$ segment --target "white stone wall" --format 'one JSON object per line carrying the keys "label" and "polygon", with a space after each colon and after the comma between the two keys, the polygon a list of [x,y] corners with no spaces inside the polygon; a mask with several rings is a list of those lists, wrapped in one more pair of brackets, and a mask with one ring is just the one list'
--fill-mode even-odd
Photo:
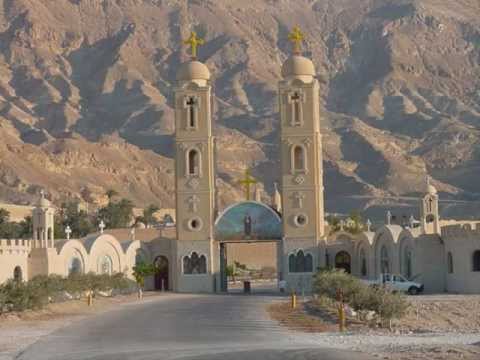
{"label": "white stone wall", "polygon": [[[476,250],[480,250],[480,223],[475,224],[471,224],[446,226],[442,230],[442,237],[445,249],[444,253],[444,257],[446,272],[446,291],[454,293],[480,293],[480,272],[473,271],[473,254]],[[447,258],[449,251],[452,255],[453,263],[453,272],[449,274],[448,269]]]}
{"label": "white stone wall", "polygon": [[8,280],[13,278],[14,271],[15,267],[20,266],[22,273],[23,280],[28,280],[29,276],[28,271],[28,256],[30,252],[30,240],[13,240],[0,239],[0,284]]}

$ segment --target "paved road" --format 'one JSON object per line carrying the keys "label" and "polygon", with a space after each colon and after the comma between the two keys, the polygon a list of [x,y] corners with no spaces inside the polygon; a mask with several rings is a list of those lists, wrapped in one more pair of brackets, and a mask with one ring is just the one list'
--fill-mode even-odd
{"label": "paved road", "polygon": [[288,332],[269,319],[265,311],[265,305],[278,298],[267,296],[215,295],[172,295],[123,306],[115,310],[75,323],[48,336],[25,350],[17,359],[24,360],[146,360],[180,359],[199,360],[261,360],[282,360],[305,359],[331,360],[372,359],[357,353],[349,353],[321,348],[312,341],[303,341],[301,335]]}

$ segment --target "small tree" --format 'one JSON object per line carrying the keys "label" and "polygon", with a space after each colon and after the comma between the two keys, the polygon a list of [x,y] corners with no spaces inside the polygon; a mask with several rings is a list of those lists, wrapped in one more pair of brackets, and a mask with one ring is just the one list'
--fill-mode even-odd
{"label": "small tree", "polygon": [[111,202],[114,197],[120,194],[115,190],[113,189],[108,189],[105,194],[108,198],[109,202]]}
{"label": "small tree", "polygon": [[143,221],[145,225],[147,228],[155,222],[155,218],[154,215],[159,209],[159,207],[155,205],[151,204],[143,211]]}
{"label": "small tree", "polygon": [[237,274],[236,267],[233,265],[228,265],[226,268],[226,273],[227,277],[231,277],[233,281],[234,283],[235,281],[235,277]]}
{"label": "small tree", "polygon": [[147,263],[142,261],[138,263],[133,267],[133,271],[132,275],[133,275],[137,284],[138,292],[138,298],[141,299],[143,298],[143,294],[145,283],[146,276],[147,277],[155,274],[157,270],[154,264],[152,263]]}

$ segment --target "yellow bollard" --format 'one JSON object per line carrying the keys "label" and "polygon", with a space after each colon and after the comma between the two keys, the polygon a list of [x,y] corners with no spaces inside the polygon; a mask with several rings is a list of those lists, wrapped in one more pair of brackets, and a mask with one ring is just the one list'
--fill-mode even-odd
{"label": "yellow bollard", "polygon": [[343,302],[341,303],[340,303],[338,308],[339,322],[339,330],[340,332],[344,332],[346,327],[345,320],[346,322],[345,315],[345,310]]}
{"label": "yellow bollard", "polygon": [[93,298],[92,291],[89,291],[87,295],[87,304],[89,307],[93,305]]}
{"label": "yellow bollard", "polygon": [[343,333],[346,329],[346,324],[345,309],[344,305],[343,292],[341,289],[337,289],[337,292],[338,310],[339,331]]}
{"label": "yellow bollard", "polygon": [[291,297],[291,308],[294,309],[296,308],[297,304],[297,297],[295,292],[292,292]]}

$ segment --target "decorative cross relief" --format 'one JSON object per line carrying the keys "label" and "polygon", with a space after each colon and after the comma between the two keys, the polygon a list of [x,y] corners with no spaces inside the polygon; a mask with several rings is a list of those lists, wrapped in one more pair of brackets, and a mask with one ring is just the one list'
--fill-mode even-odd
{"label": "decorative cross relief", "polygon": [[297,202],[297,207],[301,209],[302,207],[303,209],[303,200],[305,199],[305,195],[301,192],[296,192],[294,195],[295,198]]}
{"label": "decorative cross relief", "polygon": [[71,236],[72,231],[69,225],[67,225],[67,227],[65,229],[66,239],[69,240],[70,238],[70,234]]}
{"label": "decorative cross relief", "polygon": [[367,219],[366,225],[367,229],[367,232],[371,232],[372,221],[371,223],[370,219]]}
{"label": "decorative cross relief", "polygon": [[288,94],[288,98],[287,102],[290,104],[291,110],[291,126],[299,126],[303,125],[303,114],[302,103],[304,102],[304,98],[302,93],[298,90],[296,90]]}
{"label": "decorative cross relief", "polygon": [[100,232],[102,235],[106,226],[103,220],[102,220],[98,226],[99,226]]}
{"label": "decorative cross relief", "polygon": [[198,209],[198,205],[200,202],[199,196],[193,195],[186,199],[190,206],[190,211],[194,212],[192,213],[197,213]]}

